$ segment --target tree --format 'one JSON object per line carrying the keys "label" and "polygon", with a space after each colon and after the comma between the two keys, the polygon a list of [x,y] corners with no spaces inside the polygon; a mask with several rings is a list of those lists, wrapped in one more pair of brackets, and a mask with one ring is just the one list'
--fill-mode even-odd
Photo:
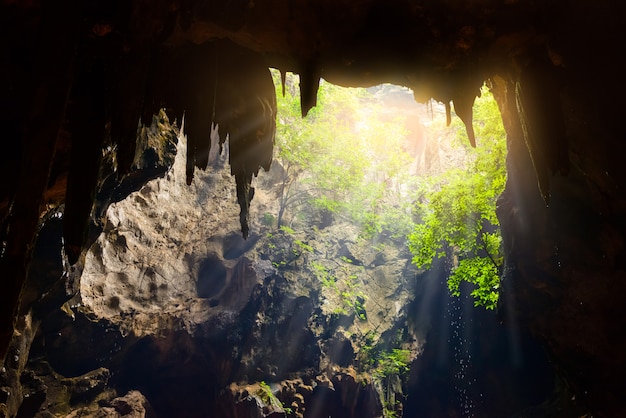
{"label": "tree", "polygon": [[[498,300],[498,292],[503,259],[499,226],[495,211],[497,198],[503,191],[506,177],[505,162],[506,149],[505,134],[495,100],[487,90],[483,89],[482,97],[476,101],[474,108],[475,124],[479,145],[476,150],[468,149],[473,157],[467,169],[454,169],[429,179],[422,185],[415,210],[417,218],[421,220],[408,237],[409,248],[413,255],[413,263],[421,268],[430,268],[435,259],[444,257],[452,262],[448,282],[449,291],[459,297],[461,282],[465,281],[475,285],[472,295],[476,306],[481,305],[488,309],[494,309]],[[460,140],[466,145],[465,130],[457,126]]]}
{"label": "tree", "polygon": [[277,154],[276,158],[283,168],[279,190],[279,201],[278,226],[280,226],[286,210],[308,203],[333,212],[338,210],[351,188],[362,180],[366,162],[361,148],[355,146],[352,136],[355,110],[358,106],[358,98],[363,89],[341,89],[322,80],[320,87],[317,106],[310,110],[306,118],[302,118],[299,106],[300,101],[295,76],[288,74],[286,78],[285,94],[283,98],[278,72],[274,72],[274,79],[277,86],[278,105],[277,142]]}

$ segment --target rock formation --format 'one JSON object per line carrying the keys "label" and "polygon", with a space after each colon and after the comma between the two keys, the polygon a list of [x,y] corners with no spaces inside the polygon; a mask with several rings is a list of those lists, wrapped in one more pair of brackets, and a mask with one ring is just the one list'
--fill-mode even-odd
{"label": "rock formation", "polygon": [[[410,254],[391,245],[379,248],[357,238],[357,227],[338,220],[315,232],[275,230],[262,222],[262,213],[276,212],[275,183],[272,172],[257,184],[256,209],[250,219],[253,233],[246,241],[237,232],[236,186],[231,183],[225,155],[212,155],[205,170],[198,170],[190,185],[186,185],[186,137],[176,140],[176,159],[163,176],[149,180],[122,200],[115,191],[103,216],[80,270],[75,268],[69,282],[79,287],[77,295],[61,306],[65,289],[48,291],[44,300],[34,291],[61,275],[61,219],[54,215],[44,225],[36,246],[36,263],[29,276],[39,281],[28,286],[35,301],[11,346],[0,389],[6,398],[7,416],[78,416],[199,417],[216,414],[225,417],[281,416],[306,417],[379,417],[385,410],[398,412],[417,403],[419,414],[442,407],[461,411],[455,391],[468,382],[476,391],[505,392],[519,384],[534,370],[533,391],[525,390],[471,407],[488,415],[520,410],[552,394],[552,374],[546,364],[529,358],[523,343],[518,348],[524,372],[503,378],[491,364],[507,364],[507,331],[482,325],[476,327],[480,353],[458,338],[474,320],[499,328],[492,313],[475,316],[465,308],[464,318],[451,313],[451,306],[460,302],[448,296],[444,277],[419,277],[409,263]],[[169,150],[172,130],[163,115],[140,138],[139,144],[159,144]],[[422,398],[432,394],[423,388],[442,378],[431,367],[433,351],[443,358],[445,383],[429,401]],[[474,354],[491,381],[477,378],[459,356],[461,351]],[[171,161],[156,146],[145,149],[141,163]],[[407,378],[408,364],[413,361],[416,366],[410,382]],[[441,336],[452,331],[456,336],[441,344]],[[386,357],[401,347],[405,357]]]}
{"label": "rock formation", "polygon": [[[626,371],[624,326],[625,256],[623,130],[619,123],[624,92],[622,49],[625,6],[620,2],[567,0],[550,2],[481,0],[476,2],[404,0],[391,3],[380,0],[295,2],[285,0],[249,1],[184,0],[89,2],[4,1],[0,3],[2,77],[0,117],[5,131],[4,150],[0,157],[0,239],[2,243],[0,309],[0,358],[13,359],[8,350],[15,331],[24,337],[27,350],[38,298],[51,303],[56,283],[25,286],[41,217],[47,205],[65,204],[63,219],[64,252],[70,264],[82,264],[89,238],[88,228],[105,148],[115,149],[118,181],[131,177],[138,121],[146,121],[160,106],[169,110],[172,120],[184,113],[190,135],[188,170],[205,166],[212,123],[217,122],[224,139],[229,134],[231,170],[236,180],[242,232],[247,235],[252,176],[270,164],[274,114],[266,68],[270,66],[301,75],[302,114],[315,104],[316,85],[321,77],[336,84],[368,86],[387,81],[413,88],[418,101],[434,99],[454,108],[472,134],[471,102],[486,79],[498,100],[509,138],[508,181],[499,209],[508,254],[502,308],[505,321],[523,323],[544,339],[573,393],[599,417],[625,415],[623,375]],[[175,62],[185,62],[180,73],[172,70]]]}

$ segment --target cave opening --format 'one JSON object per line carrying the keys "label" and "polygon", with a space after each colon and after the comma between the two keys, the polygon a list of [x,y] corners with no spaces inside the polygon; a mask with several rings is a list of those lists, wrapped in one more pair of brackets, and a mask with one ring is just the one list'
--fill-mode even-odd
{"label": "cave opening", "polygon": [[498,106],[488,87],[484,85],[474,104],[474,120],[469,125],[452,113],[450,105],[431,100],[421,105],[412,89],[389,84],[363,88],[342,88],[320,80],[317,104],[303,120],[298,111],[302,105],[296,76],[274,72],[273,77],[277,86],[278,110],[276,153],[270,177],[278,199],[278,213],[264,212],[262,222],[287,232],[295,229],[325,228],[338,220],[348,221],[359,230],[357,238],[402,246],[407,243],[417,267],[427,269],[436,258],[447,258],[451,267],[450,290],[455,295],[462,280],[475,286],[474,296],[477,304],[492,309],[496,308],[503,265],[502,241],[496,210],[497,201],[506,183],[506,136]]}
{"label": "cave opening", "polygon": [[[475,149],[466,126],[447,105],[432,100],[420,105],[411,89],[391,84],[346,89],[321,80],[315,105],[303,119],[298,77],[272,72],[277,98],[276,147],[272,167],[255,178],[248,213],[248,237],[235,233],[243,224],[238,223],[238,185],[232,185],[231,139],[220,144],[219,125],[210,129],[212,146],[203,169],[189,172],[188,128],[179,129],[162,110],[140,130],[137,155],[150,173],[136,175],[124,196],[103,198],[100,225],[92,225],[93,241],[81,267],[80,296],[43,326],[44,334],[37,339],[35,367],[66,372],[68,390],[77,392],[73,407],[96,399],[89,393],[83,397],[75,380],[126,392],[139,390],[157,414],[168,416],[178,412],[197,417],[239,405],[248,393],[256,393],[264,408],[315,416],[314,409],[332,398],[331,416],[352,414],[344,398],[327,394],[353,390],[360,416],[438,415],[442,409],[454,410],[461,416],[510,414],[536,405],[552,395],[554,376],[548,361],[531,336],[498,324],[497,315],[473,304],[495,307],[499,281],[485,280],[483,272],[473,266],[452,286],[453,271],[474,258],[500,260],[495,202],[505,183],[505,137],[496,103],[486,87],[475,104]],[[279,402],[274,404],[262,394],[267,381]],[[189,400],[205,389],[212,394],[195,404]],[[86,347],[79,364],[73,364],[78,347]],[[76,314],[83,330],[72,330]],[[430,260],[414,261],[423,252]],[[423,224],[426,236],[414,232]],[[533,379],[532,390],[522,389]],[[431,248],[419,247],[430,239]],[[451,230],[456,236],[439,235]]]}
{"label": "cave opening", "polygon": [[[316,234],[303,234],[302,230],[332,230],[337,237],[346,232],[333,230],[333,225],[351,223],[356,232],[336,256],[340,260],[316,260],[313,264],[316,278],[320,281],[324,309],[337,317],[337,331],[355,345],[356,368],[373,373],[382,383],[383,407],[386,415],[441,416],[452,409],[460,416],[506,416],[538,405],[554,395],[555,375],[551,363],[537,340],[513,323],[503,326],[496,313],[502,270],[502,249],[495,203],[505,187],[506,137],[498,106],[485,86],[474,108],[477,149],[471,147],[465,124],[456,119],[448,126],[446,105],[433,101],[419,105],[410,89],[392,85],[380,85],[365,89],[344,89],[321,82],[317,107],[310,110],[306,120],[299,119],[297,80],[286,77],[278,91],[277,156],[273,168],[279,165],[278,183],[282,213],[277,219],[266,212],[261,220],[267,225],[276,225],[283,237],[291,238],[299,258],[314,257]],[[413,271],[415,283],[402,283],[418,295],[406,304],[405,329],[398,325],[397,335],[373,332],[366,326],[374,300],[371,281],[382,278],[369,268],[390,262],[385,245],[405,252],[407,264],[415,263],[422,250],[429,258]],[[308,135],[321,135],[317,141],[338,141],[340,150],[332,152],[334,170],[322,169],[320,175],[350,178],[350,170],[359,165],[351,160],[367,161],[363,178],[370,192],[378,180],[386,190],[373,203],[360,188],[319,187],[316,170],[298,172],[296,166],[307,164],[306,152],[317,151],[316,164],[324,165],[323,144],[306,140]],[[360,240],[380,250],[369,263],[355,253],[354,244]],[[290,211],[290,194],[308,200],[308,207]],[[407,369],[385,369],[387,358],[407,365]],[[413,205],[404,207],[406,217],[393,212],[404,199]],[[287,269],[291,261],[284,262],[276,251],[272,263]],[[398,159],[390,161],[385,154],[391,149]],[[395,163],[401,165],[392,175],[387,169]],[[367,151],[373,151],[378,158],[367,160]],[[413,230],[420,224],[424,226],[421,235]],[[312,196],[318,186],[323,198]],[[433,242],[425,250],[422,242],[429,239]],[[342,143],[342,133],[354,141]],[[374,131],[380,136],[374,139],[366,137]],[[365,148],[365,156],[360,160],[358,154]],[[341,132],[350,125],[352,133]],[[358,99],[351,103],[345,95]],[[336,273],[343,268],[346,276]],[[315,112],[324,109],[326,116]],[[336,119],[327,116],[336,112]]]}
{"label": "cave opening", "polygon": [[[196,170],[192,183],[187,186],[185,164],[187,138],[161,113],[147,134],[165,138],[178,134],[176,158],[153,150],[152,154],[174,163],[163,178],[156,178],[106,209],[106,226],[87,254],[81,279],[82,305],[72,310],[90,330],[84,339],[69,329],[67,316],[55,316],[54,323],[45,325],[48,347],[37,345],[56,370],[71,370],[72,378],[81,379],[84,371],[94,383],[128,391],[139,390],[157,414],[199,416],[241,403],[243,393],[255,393],[265,405],[262,383],[270,382],[279,402],[273,408],[312,415],[322,403],[333,417],[352,413],[341,397],[326,394],[355,389],[359,416],[437,414],[444,408],[455,410],[461,416],[507,414],[535,405],[552,394],[553,373],[536,342],[529,335],[511,337],[511,329],[498,325],[496,314],[473,306],[475,285],[460,284],[456,297],[450,296],[448,278],[455,262],[470,254],[444,251],[432,268],[415,268],[407,237],[428,212],[417,212],[413,205],[434,199],[431,189],[441,191],[449,184],[462,188],[469,175],[448,172],[482,162],[469,143],[464,125],[458,121],[446,127],[446,106],[434,102],[418,105],[411,90],[391,84],[363,89],[345,89],[322,81],[317,105],[302,119],[295,77],[287,77],[285,98],[275,72],[278,101],[276,158],[270,170],[256,178],[254,199],[250,209],[250,236],[246,239],[233,232],[238,230],[236,192],[228,174],[228,143],[208,160],[207,170]],[[488,102],[489,110],[479,103],[475,123],[479,147],[485,147],[483,133],[498,129],[480,115],[493,116],[495,102]],[[109,338],[113,343],[98,346],[98,359],[84,359],[80,369],[64,354]],[[193,403],[188,396],[171,395],[177,393],[215,392],[212,398]],[[91,373],[84,364],[106,368],[112,375]],[[492,234],[496,226],[482,220],[479,225]],[[488,151],[504,160],[504,147]],[[467,227],[473,220],[469,215],[460,223]],[[533,378],[532,391],[521,389]],[[99,326],[89,327],[89,321],[97,318]],[[226,384],[231,385],[227,396],[222,393]],[[172,150],[172,140],[163,143]]]}

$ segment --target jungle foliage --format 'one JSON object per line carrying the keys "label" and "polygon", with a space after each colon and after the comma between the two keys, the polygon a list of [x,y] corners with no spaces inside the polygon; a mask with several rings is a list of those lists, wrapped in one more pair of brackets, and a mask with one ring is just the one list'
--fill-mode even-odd
{"label": "jungle foliage", "polygon": [[[423,182],[418,193],[415,214],[418,221],[413,231],[408,237],[409,247],[413,255],[413,263],[420,268],[430,268],[434,260],[441,258],[451,261],[448,285],[450,292],[456,296],[460,296],[460,286],[463,281],[471,283],[475,286],[472,292],[476,306],[483,306],[488,309],[496,308],[503,258],[499,225],[495,210],[498,197],[504,189],[506,178],[505,162],[506,152],[505,134],[495,100],[487,90],[483,89],[482,95],[474,105],[475,127],[478,144],[476,150],[465,145],[471,157],[470,164],[465,168],[456,168],[430,178]],[[467,144],[465,129],[457,122],[458,139]]]}

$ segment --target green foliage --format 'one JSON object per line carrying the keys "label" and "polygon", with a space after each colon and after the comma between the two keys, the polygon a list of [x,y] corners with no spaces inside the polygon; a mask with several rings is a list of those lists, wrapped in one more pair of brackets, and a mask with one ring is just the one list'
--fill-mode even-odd
{"label": "green foliage", "polygon": [[262,401],[266,405],[270,405],[275,408],[279,408],[283,410],[286,415],[290,415],[294,412],[290,407],[285,407],[283,403],[275,396],[270,387],[264,380],[259,383],[259,390],[255,393]]}
{"label": "green foliage", "polygon": [[[373,376],[381,379],[393,376],[401,376],[408,372],[411,359],[411,351],[398,348],[387,349],[380,341],[376,345],[376,341],[380,336],[373,329],[361,336],[359,343],[360,347],[358,354],[358,362],[360,371],[370,371]],[[387,342],[392,346],[397,346],[404,338],[401,330],[399,330],[396,336]]]}
{"label": "green foliage", "polygon": [[489,309],[494,309],[498,301],[499,275],[499,271],[495,264],[489,259],[485,257],[476,257],[461,260],[458,266],[452,272],[448,281],[448,286],[452,295],[456,296],[460,296],[460,283],[464,280],[477,285],[471,294],[475,300],[475,306],[484,306]]}
{"label": "green foliage", "polygon": [[311,110],[306,118],[301,117],[296,76],[287,74],[284,98],[278,72],[273,72],[274,80],[277,87],[278,111],[276,142],[277,153],[276,158],[283,170],[278,190],[280,207],[277,217],[278,227],[282,225],[285,215],[291,214],[306,205],[308,212],[329,213],[345,216],[363,228],[362,237],[371,238],[386,231],[395,238],[404,238],[412,227],[411,212],[408,205],[396,203],[407,199],[401,199],[398,184],[408,182],[410,178],[408,170],[412,158],[404,151],[405,131],[403,118],[387,120],[381,117],[381,107],[373,102],[365,89],[351,89],[338,87],[324,81],[320,82],[317,105]]}
{"label": "green foliage", "polygon": [[259,384],[259,389],[256,394],[266,405],[271,405],[278,408],[283,408],[282,402],[276,397],[272,391],[270,386],[266,382],[262,381]]}
{"label": "green foliage", "polygon": [[353,261],[345,256],[341,256],[340,260],[344,263],[341,267],[343,282],[343,289],[339,292],[343,306],[342,310],[346,315],[350,312],[354,312],[355,316],[362,321],[366,321],[367,319],[365,304],[367,297],[360,289],[361,285],[358,281],[358,275],[354,274],[353,271],[356,267],[352,265]]}
{"label": "green foliage", "polygon": [[381,378],[386,378],[392,376],[399,376],[407,372],[408,372],[411,359],[411,354],[409,350],[399,349],[395,348],[388,352],[382,353],[377,363],[378,363],[374,373],[377,376]]}
{"label": "green foliage", "polygon": [[276,217],[272,214],[268,212],[265,212],[263,215],[262,221],[263,225],[270,227],[274,225],[276,222]]}
{"label": "green foliage", "polygon": [[367,321],[367,315],[365,305],[367,297],[360,289],[361,285],[358,281],[358,275],[354,274],[351,270],[355,268],[349,258],[343,256],[339,259],[343,263],[338,270],[331,270],[319,262],[314,261],[309,264],[324,289],[329,289],[337,295],[341,302],[341,304],[335,307],[333,313],[339,315],[348,315],[353,312],[357,318],[363,321]]}
{"label": "green foliage", "polygon": [[293,229],[283,224],[280,228],[278,233],[268,233],[264,241],[265,249],[264,258],[270,260],[275,268],[280,269],[295,265],[299,259],[302,264],[306,258],[306,255],[314,252],[314,248],[309,244],[301,239],[297,238],[296,233]]}
{"label": "green foliage", "polygon": [[362,321],[367,321],[367,315],[365,306],[365,302],[368,297],[362,293],[364,292],[351,290],[341,292],[341,298],[344,305],[347,309],[347,311],[353,311],[358,319]]}
{"label": "green foliage", "polygon": [[280,226],[279,230],[287,235],[292,235],[296,232],[290,227],[285,225],[281,225],[283,226]]}
{"label": "green foliage", "polygon": [[411,352],[408,350],[397,348],[386,350],[374,345],[375,333],[372,330],[363,336],[361,343],[361,348],[358,354],[358,363],[361,371],[367,371],[381,384],[384,393],[383,395],[384,417],[395,417],[399,401],[395,398],[395,394],[392,388],[395,378],[399,378],[402,382],[405,380],[410,369],[411,357]]}
{"label": "green foliage", "polygon": [[[499,277],[502,265],[501,240],[498,220],[495,211],[497,198],[503,191],[506,179],[505,162],[506,149],[505,134],[496,104],[489,92],[485,90],[474,106],[476,135],[479,142],[476,150],[469,149],[472,159],[467,169],[456,168],[425,181],[418,193],[418,202],[415,208],[415,215],[420,221],[408,237],[409,248],[413,255],[413,263],[420,268],[430,268],[435,259],[445,257],[449,260],[461,260],[453,265],[448,284],[452,295],[460,295],[459,287],[462,281],[473,283],[477,287],[472,293],[476,304],[489,309],[495,308],[498,299]],[[459,136],[465,135],[465,129],[458,128]]]}
{"label": "green foliage", "polygon": [[331,275],[327,268],[319,262],[311,262],[311,266],[313,269],[314,273],[324,288],[328,288],[337,289],[336,280],[337,280],[335,276]]}
{"label": "green foliage", "polygon": [[395,418],[397,417],[397,413],[395,410],[391,409],[386,405],[384,409],[384,417],[389,418]]}

